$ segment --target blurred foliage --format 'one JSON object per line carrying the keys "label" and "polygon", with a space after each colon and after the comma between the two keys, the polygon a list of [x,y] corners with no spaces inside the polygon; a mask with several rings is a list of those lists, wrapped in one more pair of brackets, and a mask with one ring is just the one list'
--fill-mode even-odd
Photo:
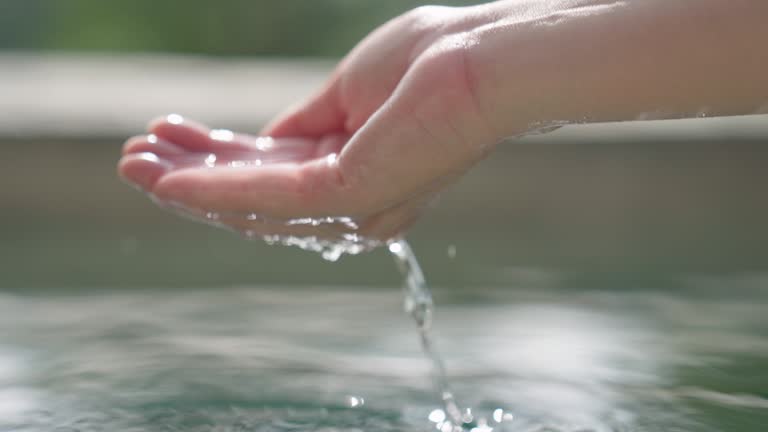
{"label": "blurred foliage", "polygon": [[[92,0],[0,0],[0,49],[22,50],[126,52],[172,52],[231,56],[250,55],[281,56],[341,56],[376,26],[410,9],[428,3],[424,1],[392,0],[143,0],[117,1]],[[482,3],[468,0],[443,0],[440,4],[455,6]]]}

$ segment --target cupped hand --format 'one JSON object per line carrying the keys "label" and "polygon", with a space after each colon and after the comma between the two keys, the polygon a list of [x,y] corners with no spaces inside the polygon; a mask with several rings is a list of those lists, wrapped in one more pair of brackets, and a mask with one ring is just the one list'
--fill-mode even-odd
{"label": "cupped hand", "polygon": [[415,220],[440,189],[482,157],[498,139],[479,109],[473,93],[473,76],[466,57],[473,41],[465,30],[473,25],[473,15],[460,8],[422,7],[386,23],[359,44],[339,65],[320,92],[276,119],[258,137],[211,129],[175,114],[149,123],[148,134],[129,139],[119,164],[119,174],[167,205],[249,234],[331,238],[352,234],[385,241],[402,233]]}

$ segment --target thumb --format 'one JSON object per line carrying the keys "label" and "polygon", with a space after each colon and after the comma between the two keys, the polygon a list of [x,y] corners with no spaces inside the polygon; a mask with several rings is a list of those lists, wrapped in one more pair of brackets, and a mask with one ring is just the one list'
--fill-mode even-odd
{"label": "thumb", "polygon": [[261,135],[276,137],[295,137],[318,138],[324,135],[343,133],[345,128],[346,116],[341,106],[340,96],[339,73],[337,70],[322,89],[308,99],[289,109],[278,116],[262,129]]}
{"label": "thumb", "polygon": [[350,190],[358,192],[354,198],[364,202],[363,207],[374,209],[385,208],[439,187],[462,173],[482,158],[497,140],[495,134],[480,111],[471,87],[468,83],[462,49],[444,49],[419,59],[408,72],[391,97],[348,142],[339,155],[338,162],[341,173]]}

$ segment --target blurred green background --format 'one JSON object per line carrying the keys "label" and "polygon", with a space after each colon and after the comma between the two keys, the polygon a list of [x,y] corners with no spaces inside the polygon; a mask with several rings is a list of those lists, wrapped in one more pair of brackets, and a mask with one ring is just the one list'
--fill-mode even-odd
{"label": "blurred green background", "polygon": [[[140,0],[125,2],[89,0],[3,0],[0,10],[0,49],[13,49],[59,51],[130,52],[167,52],[224,56],[263,56],[294,57],[299,56],[338,57],[343,55],[360,39],[377,26],[411,8],[429,3],[424,1],[391,0],[381,1],[354,0],[226,0],[213,2],[205,0]],[[450,6],[477,4],[484,2],[448,0],[439,4]]]}

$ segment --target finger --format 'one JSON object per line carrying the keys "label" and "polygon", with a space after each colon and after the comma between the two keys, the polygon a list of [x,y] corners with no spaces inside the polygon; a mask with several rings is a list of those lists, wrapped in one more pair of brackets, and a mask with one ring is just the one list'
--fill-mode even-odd
{"label": "finger", "polygon": [[268,138],[258,138],[243,134],[237,134],[225,129],[211,129],[200,123],[183,117],[177,114],[171,114],[165,117],[160,117],[151,121],[148,126],[149,133],[156,136],[160,139],[174,144],[190,152],[248,151],[268,146]]}
{"label": "finger", "polygon": [[337,71],[321,90],[304,102],[286,111],[262,129],[262,134],[275,137],[300,136],[317,138],[324,135],[341,133],[345,132],[346,117],[341,104],[339,71]]}
{"label": "finger", "polygon": [[153,153],[132,153],[121,158],[118,164],[118,174],[127,181],[145,190],[151,190],[160,178],[172,168],[171,164],[166,160],[159,157]]}
{"label": "finger", "polygon": [[242,134],[223,129],[213,130],[191,120],[184,119],[177,115],[171,115],[165,118],[156,119],[150,123],[149,131],[161,141],[172,143],[190,154],[189,161],[184,162],[180,158],[176,158],[179,166],[190,166],[200,159],[200,155],[214,154],[219,160],[257,160],[261,163],[290,162],[301,162],[313,157],[324,156],[331,152],[337,152],[340,147],[340,136],[329,136],[320,141],[314,139],[285,137],[276,139],[271,137]]}
{"label": "finger", "polygon": [[153,153],[159,156],[174,155],[178,155],[184,153],[184,150],[180,147],[167,141],[160,139],[154,134],[146,135],[133,137],[126,141],[122,149],[122,154],[125,155],[133,153]]}
{"label": "finger", "polygon": [[209,209],[222,212],[254,213],[282,219],[310,216],[321,216],[334,215],[336,210],[341,210],[340,201],[342,195],[340,190],[344,187],[337,174],[338,167],[333,158],[322,158],[300,163],[278,163],[259,166],[249,166],[237,169],[225,166],[185,168],[174,170],[163,176],[154,186],[153,191],[160,199],[179,202],[191,207]]}
{"label": "finger", "polygon": [[312,216],[344,215],[336,212],[349,210],[355,202],[349,199],[343,180],[339,174],[335,156],[348,139],[342,135],[324,137],[321,141],[274,138],[274,152],[279,155],[258,164],[240,160],[235,164],[230,161],[229,154],[192,153],[169,159],[177,168],[165,175],[155,186],[153,191],[159,198],[179,202],[191,207],[210,209],[222,212],[254,213],[277,218],[296,218]]}
{"label": "finger", "polygon": [[213,141],[210,137],[211,129],[202,124],[185,118],[177,114],[171,114],[165,117],[156,118],[150,122],[147,128],[149,133],[153,134],[162,139],[178,145],[188,151],[199,152],[207,152],[212,151],[212,145]]}

